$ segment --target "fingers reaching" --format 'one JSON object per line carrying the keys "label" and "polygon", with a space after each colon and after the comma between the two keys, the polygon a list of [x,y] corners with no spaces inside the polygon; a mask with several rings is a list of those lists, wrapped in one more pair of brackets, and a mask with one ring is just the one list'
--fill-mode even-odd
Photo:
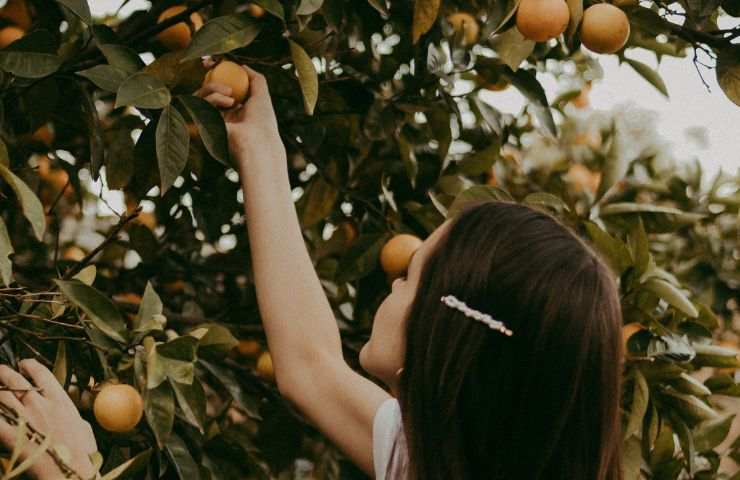
{"label": "fingers reaching", "polygon": [[37,390],[25,377],[13,369],[6,365],[0,365],[0,382],[8,389],[3,394],[2,398],[7,399],[11,398],[6,394],[9,394],[19,402],[25,404],[29,404],[34,402],[39,399]]}

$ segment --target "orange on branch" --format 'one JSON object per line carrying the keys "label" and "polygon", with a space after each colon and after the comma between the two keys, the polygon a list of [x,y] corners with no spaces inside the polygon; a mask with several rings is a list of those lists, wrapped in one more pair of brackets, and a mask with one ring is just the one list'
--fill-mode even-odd
{"label": "orange on branch", "polygon": [[275,380],[274,370],[271,354],[267,351],[261,353],[257,361],[256,369],[258,376],[266,380],[273,381]]}
{"label": "orange on branch", "polygon": [[48,147],[50,147],[55,139],[54,134],[48,124],[44,124],[32,133],[30,138],[34,141],[42,143]]}
{"label": "orange on branch", "polygon": [[235,103],[243,103],[247,96],[249,85],[249,78],[245,69],[239,64],[226,60],[219,63],[206,74],[203,85],[210,83],[216,83],[228,86],[232,89],[231,97],[235,99]]}
{"label": "orange on branch", "polygon": [[622,49],[628,40],[630,33],[630,25],[626,14],[619,8],[613,5],[600,3],[587,8],[584,13],[580,31],[581,42],[590,50],[597,53],[614,53]]}
{"label": "orange on branch", "polygon": [[391,238],[384,246],[381,251],[380,258],[381,266],[391,280],[404,274],[408,268],[411,258],[414,253],[423,243],[421,239],[413,235],[407,234],[400,234]]}
{"label": "orange on branch", "polygon": [[623,342],[624,352],[628,352],[627,344],[631,336],[635,334],[640,331],[646,329],[643,325],[638,322],[633,322],[627,324],[623,326],[622,333],[622,338]]}
{"label": "orange on branch", "polygon": [[[190,23],[180,22],[167,28],[156,36],[160,43],[170,50],[181,50],[187,48],[190,43],[192,37],[192,33],[199,30],[203,25],[203,20],[199,13],[193,12],[190,16]],[[180,14],[187,10],[187,6],[179,5],[168,8],[161,13],[158,19],[158,24],[169,18]]]}
{"label": "orange on branch", "polygon": [[24,36],[26,32],[25,30],[16,26],[11,25],[0,29],[0,49],[6,47],[17,40]]}
{"label": "orange on branch", "polygon": [[522,0],[518,8],[516,15],[516,24],[519,31],[524,37],[537,42],[544,42],[550,39],[557,37],[565,31],[568,25],[570,18],[570,13],[567,4],[564,0]]}
{"label": "orange on branch", "polygon": [[244,339],[239,341],[236,347],[238,354],[243,357],[254,358],[258,356],[261,351],[261,347],[260,343],[256,340],[252,339]]}
{"label": "orange on branch", "polygon": [[451,14],[447,18],[447,20],[451,25],[456,33],[461,35],[463,40],[464,45],[473,45],[478,42],[480,29],[479,25],[474,16],[466,12],[459,12]]}
{"label": "orange on branch", "polygon": [[110,432],[123,433],[133,430],[142,418],[143,410],[143,401],[141,396],[138,391],[131,386],[126,384],[110,384],[103,387],[95,399],[93,406],[93,411],[96,419],[99,425]]}
{"label": "orange on branch", "polygon": [[81,248],[75,245],[68,247],[63,251],[62,258],[63,260],[72,261],[78,262],[83,260],[86,256],[86,252]]}
{"label": "orange on branch", "polygon": [[26,31],[32,26],[32,17],[26,0],[8,0],[4,7],[0,11],[0,18],[7,20],[17,25]]}
{"label": "orange on branch", "polygon": [[566,175],[568,181],[572,186],[573,190],[577,193],[588,191],[595,195],[601,180],[601,173],[592,171],[587,167],[581,164],[573,164],[568,171]]}
{"label": "orange on branch", "polygon": [[252,3],[251,3],[247,6],[247,10],[248,14],[255,18],[260,18],[265,15],[266,11],[265,10],[262,6]]}
{"label": "orange on branch", "polygon": [[494,91],[496,92],[506,90],[510,86],[510,82],[504,78],[500,78],[494,83],[489,83],[484,86],[485,90]]}

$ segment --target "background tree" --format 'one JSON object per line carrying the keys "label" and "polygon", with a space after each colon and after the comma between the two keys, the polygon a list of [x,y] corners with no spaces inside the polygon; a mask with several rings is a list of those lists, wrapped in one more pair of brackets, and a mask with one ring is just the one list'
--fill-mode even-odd
{"label": "background tree", "polygon": [[[588,111],[588,89],[601,75],[596,51],[617,55],[664,94],[666,85],[657,72],[627,55],[633,47],[650,49],[659,57],[693,55],[700,75],[708,61],[730,101],[740,104],[740,26],[718,29],[717,18],[740,15],[737,0],[699,2],[625,1],[594,5],[580,0],[418,1],[262,0],[247,4],[233,0],[185,2],[153,1],[150,9],[94,20],[85,0],[9,0],[0,12],[0,281],[0,356],[8,364],[32,355],[51,367],[95,427],[106,473],[141,478],[363,478],[318,432],[301,420],[276,392],[257,309],[237,173],[231,165],[221,113],[193,94],[207,73],[200,58],[247,63],[267,76],[288,155],[291,179],[307,244],[333,306],[351,365],[368,334],[375,309],[389,288],[378,258],[383,245],[396,233],[425,236],[465,202],[477,198],[512,199],[552,211],[596,245],[619,277],[625,320],[625,466],[628,479],[739,478],[740,443],[730,431],[737,410],[739,309],[738,178],[723,174],[707,180],[699,162],[679,169],[646,113],[626,108],[609,113]],[[530,101],[520,116],[507,115],[483,100],[482,91],[516,88]],[[102,183],[124,195],[114,221],[97,213],[113,195],[103,195]],[[563,94],[548,100],[536,74],[554,74]],[[218,73],[241,88],[243,82],[222,62]],[[17,462],[8,461],[5,479],[22,474]],[[127,412],[123,417],[109,415],[115,407]]]}

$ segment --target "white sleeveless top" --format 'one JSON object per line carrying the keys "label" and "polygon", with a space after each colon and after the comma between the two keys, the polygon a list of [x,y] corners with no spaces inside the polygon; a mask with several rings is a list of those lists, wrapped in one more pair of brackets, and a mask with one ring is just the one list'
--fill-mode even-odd
{"label": "white sleeveless top", "polygon": [[396,437],[402,429],[401,415],[399,403],[396,398],[389,398],[380,405],[376,412],[373,423],[373,461],[376,480],[386,480],[386,471],[390,462],[393,445]]}

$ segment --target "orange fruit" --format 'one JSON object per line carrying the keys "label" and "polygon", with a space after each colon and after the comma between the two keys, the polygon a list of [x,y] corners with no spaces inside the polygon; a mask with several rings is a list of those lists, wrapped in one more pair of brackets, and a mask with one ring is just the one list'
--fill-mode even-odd
{"label": "orange fruit", "polygon": [[0,29],[0,48],[4,48],[25,35],[26,31],[22,28],[15,26],[11,25]]}
{"label": "orange fruit", "polygon": [[188,131],[189,135],[191,139],[198,139],[200,136],[199,131],[197,127],[194,123],[187,123],[186,127]]}
{"label": "orange fruit", "polygon": [[265,10],[262,6],[252,3],[250,3],[247,7],[247,11],[252,17],[256,18],[260,18],[265,15],[266,11]]}
{"label": "orange fruit", "polygon": [[32,24],[32,17],[27,4],[25,0],[8,0],[4,7],[0,11],[0,17],[13,23],[25,30],[28,30]]}
{"label": "orange fruit", "polygon": [[255,340],[251,339],[244,339],[240,340],[236,347],[237,351],[239,355],[245,357],[254,358],[258,356],[261,350],[261,346],[259,342]]}
{"label": "orange fruit", "polygon": [[343,239],[344,237],[344,245],[347,247],[354,242],[354,241],[358,236],[358,230],[356,225],[352,221],[348,220],[347,221],[343,221],[337,226],[338,234],[340,231]]}
{"label": "orange fruit", "polygon": [[590,103],[589,96],[591,89],[591,82],[587,82],[582,88],[578,96],[569,101],[577,108],[580,109],[584,109],[589,107]]}
{"label": "orange fruit", "polygon": [[155,214],[151,212],[144,212],[140,212],[135,221],[145,226],[153,231],[157,227],[157,222]]}
{"label": "orange fruit", "polygon": [[265,380],[274,381],[275,379],[273,364],[271,354],[267,351],[262,352],[258,358],[256,366],[257,375]]}
{"label": "orange fruit", "polygon": [[510,85],[509,81],[502,77],[494,83],[489,83],[484,86],[484,88],[490,91],[497,91],[495,92],[506,90]]}
{"label": "orange fruit", "polygon": [[570,17],[568,6],[564,0],[522,0],[519,5],[516,15],[516,25],[520,32],[524,37],[537,42],[544,42],[552,38],[557,37],[564,32],[568,25]]}
{"label": "orange fruit", "polygon": [[622,49],[628,40],[630,33],[630,25],[626,14],[619,8],[613,5],[600,3],[585,9],[580,30],[580,40],[590,50],[597,53],[614,53]]}
{"label": "orange fruit", "polygon": [[624,352],[628,352],[627,344],[630,337],[640,331],[645,329],[639,322],[633,322],[627,324],[623,326],[622,333],[622,337],[624,349]]}
{"label": "orange fruit", "polygon": [[447,21],[449,22],[457,34],[461,34],[464,45],[472,45],[478,42],[480,29],[478,22],[472,15],[466,12],[458,12],[452,14],[447,17]]}
{"label": "orange fruit", "polygon": [[[190,43],[192,37],[192,33],[199,30],[203,25],[203,20],[199,13],[193,12],[190,16],[190,23],[182,22],[178,23],[167,28],[156,36],[160,43],[170,50],[181,50],[186,48]],[[178,5],[165,9],[158,18],[158,24],[187,10],[187,7],[183,5]]]}
{"label": "orange fruit", "polygon": [[594,194],[596,193],[601,180],[601,172],[594,172],[582,164],[573,164],[567,172],[566,177],[575,192],[580,193],[587,190]]}
{"label": "orange fruit", "polygon": [[72,245],[74,246],[67,247],[64,251],[62,255],[63,260],[72,261],[78,262],[83,260],[86,255],[85,251],[79,247]]}
{"label": "orange fruit", "polygon": [[178,294],[183,292],[186,286],[185,282],[180,279],[172,281],[163,284],[162,289],[165,293],[169,295],[173,295]]}
{"label": "orange fruit", "polygon": [[381,266],[391,280],[404,274],[408,268],[411,258],[414,253],[423,243],[421,239],[413,235],[407,234],[400,234],[391,238],[384,246],[381,251],[380,258]]}
{"label": "orange fruit", "polygon": [[113,295],[113,298],[116,302],[133,304],[138,305],[141,303],[142,299],[141,295],[133,292],[124,292]]}
{"label": "orange fruit", "polygon": [[54,133],[50,128],[48,124],[44,124],[35,131],[32,134],[30,138],[34,141],[45,144],[47,146],[51,146],[54,140]]}
{"label": "orange fruit", "polygon": [[133,430],[142,418],[143,410],[143,401],[141,396],[137,390],[131,386],[126,384],[108,384],[101,389],[94,401],[93,406],[93,411],[96,419],[99,425],[110,432],[123,433]]}
{"label": "orange fruit", "polygon": [[243,103],[247,96],[249,85],[249,78],[245,69],[240,64],[225,60],[219,63],[206,74],[203,84],[216,83],[228,86],[232,89],[231,97],[235,99],[235,103]]}

